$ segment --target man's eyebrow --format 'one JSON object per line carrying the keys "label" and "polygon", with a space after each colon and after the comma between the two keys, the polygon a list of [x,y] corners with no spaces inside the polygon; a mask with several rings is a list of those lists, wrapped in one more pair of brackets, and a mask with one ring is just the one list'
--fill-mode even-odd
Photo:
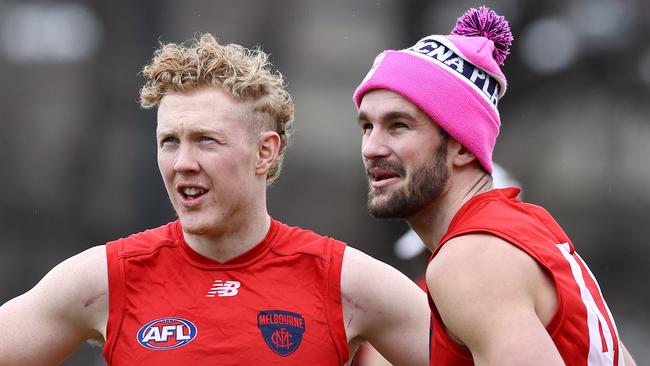
{"label": "man's eyebrow", "polygon": [[[399,111],[391,111],[384,114],[380,115],[380,122],[383,122],[398,119],[404,119],[413,120],[413,116],[407,112]],[[369,121],[368,115],[364,112],[360,112],[358,116],[358,122],[362,122]]]}
{"label": "man's eyebrow", "polygon": [[358,116],[357,121],[359,122],[363,122],[368,121],[368,118],[365,112],[361,111]]}
{"label": "man's eyebrow", "polygon": [[405,119],[411,120],[414,119],[412,115],[406,112],[400,111],[391,111],[382,116],[382,120],[386,120]]}
{"label": "man's eyebrow", "polygon": [[174,132],[174,129],[172,128],[160,128],[156,130],[156,135],[164,135],[169,134]]}

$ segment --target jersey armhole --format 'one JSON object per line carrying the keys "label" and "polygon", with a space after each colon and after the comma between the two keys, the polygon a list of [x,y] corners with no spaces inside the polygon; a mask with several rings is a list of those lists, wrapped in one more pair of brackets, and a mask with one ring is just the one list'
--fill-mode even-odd
{"label": "jersey armhole", "polygon": [[[430,313],[429,332],[429,359],[431,360],[437,357],[442,353],[447,352],[454,355],[455,358],[459,358],[466,362],[472,362],[472,355],[468,347],[459,343],[450,336],[447,332],[443,321],[427,289],[427,294],[431,315]],[[443,352],[438,350],[439,346],[443,348]]]}
{"label": "jersey armhole", "polygon": [[109,306],[109,314],[106,329],[106,341],[103,350],[103,355],[108,364],[111,365],[113,350],[117,342],[117,337],[119,336],[123,318],[126,290],[124,260],[121,255],[123,251],[123,240],[106,243],[107,270],[108,272]]}
{"label": "jersey armhole", "polygon": [[350,354],[344,324],[341,296],[341,273],[343,257],[346,245],[344,243],[331,239],[328,251],[328,257],[326,290],[327,294],[326,308],[330,333],[342,365],[348,361]]}

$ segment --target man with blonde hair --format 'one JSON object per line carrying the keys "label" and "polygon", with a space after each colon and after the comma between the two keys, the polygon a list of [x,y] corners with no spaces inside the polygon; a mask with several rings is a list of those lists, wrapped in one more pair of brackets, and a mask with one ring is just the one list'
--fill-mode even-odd
{"label": "man with blonde hair", "polygon": [[109,365],[342,365],[349,361],[350,349],[366,339],[396,365],[426,365],[427,359],[428,309],[424,293],[398,271],[334,239],[280,223],[269,216],[266,204],[266,187],[278,176],[293,126],[294,107],[280,74],[271,70],[266,53],[232,44],[222,46],[209,33],[184,44],[165,44],[159,48],[142,72],[148,81],[139,94],[144,108],[158,107],[156,136],[158,167],[178,220],[104,245],[93,247],[59,264],[32,289],[0,307],[0,322],[5,332],[0,344],[0,365],[59,365],[83,340],[94,339],[104,344],[103,353]]}

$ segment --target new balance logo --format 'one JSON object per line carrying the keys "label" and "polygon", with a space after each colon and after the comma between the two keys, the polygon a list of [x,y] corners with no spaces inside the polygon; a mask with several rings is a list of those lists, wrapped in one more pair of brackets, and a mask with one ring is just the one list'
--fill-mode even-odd
{"label": "new balance logo", "polygon": [[212,286],[206,295],[206,297],[216,297],[214,296],[225,297],[234,296],[238,294],[238,290],[241,285],[239,281],[229,281],[215,280]]}

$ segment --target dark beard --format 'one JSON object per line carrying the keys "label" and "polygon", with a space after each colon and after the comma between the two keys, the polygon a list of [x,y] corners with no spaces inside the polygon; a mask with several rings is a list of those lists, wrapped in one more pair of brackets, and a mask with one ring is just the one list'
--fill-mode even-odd
{"label": "dark beard", "polygon": [[370,190],[368,196],[368,210],[371,215],[376,218],[407,218],[417,213],[439,197],[446,185],[448,178],[448,171],[446,167],[447,138],[443,138],[430,163],[414,172],[407,187],[394,193],[384,203],[373,203],[373,198],[376,196],[373,190]]}

